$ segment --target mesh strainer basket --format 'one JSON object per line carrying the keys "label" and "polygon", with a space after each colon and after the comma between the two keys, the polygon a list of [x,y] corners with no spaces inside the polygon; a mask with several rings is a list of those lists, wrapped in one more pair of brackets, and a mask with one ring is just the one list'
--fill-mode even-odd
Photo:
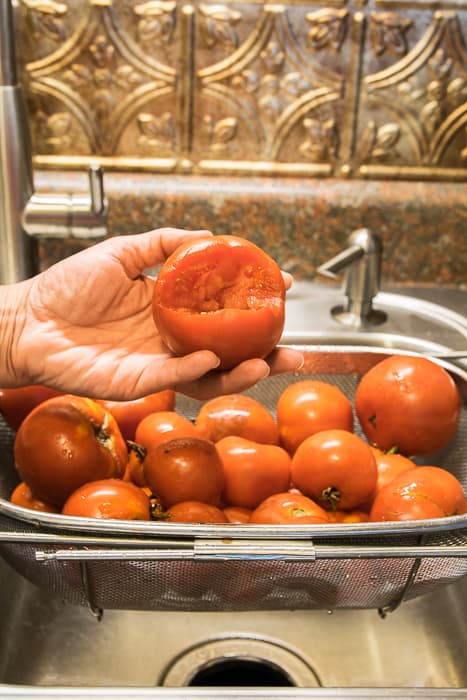
{"label": "mesh strainer basket", "polygon": [[[13,458],[14,435],[4,423],[0,427],[0,554],[24,577],[67,602],[99,609],[198,611],[378,608],[382,611],[395,608],[402,600],[418,597],[467,574],[467,515],[409,522],[318,525],[198,525],[157,522],[101,521],[34,512],[13,505],[7,500],[18,481]],[[302,347],[306,362],[299,373],[269,377],[247,392],[274,412],[278,396],[291,383],[308,377],[336,384],[352,401],[360,376],[383,358],[398,352],[371,348],[330,348],[312,349]],[[441,363],[455,379],[463,399],[461,424],[456,438],[443,450],[418,462],[446,467],[467,487],[466,433],[467,429],[467,374],[456,367]],[[200,402],[179,396],[176,410],[193,418],[199,410]]]}

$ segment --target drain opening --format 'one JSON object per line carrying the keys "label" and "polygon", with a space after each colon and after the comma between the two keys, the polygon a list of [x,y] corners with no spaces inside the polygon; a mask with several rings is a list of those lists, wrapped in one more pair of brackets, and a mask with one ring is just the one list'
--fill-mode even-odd
{"label": "drain opening", "polygon": [[236,658],[234,659],[224,659],[198,670],[189,681],[188,686],[217,687],[276,687],[295,686],[295,684],[284,670],[273,664],[260,661],[261,660]]}
{"label": "drain opening", "polygon": [[321,683],[317,674],[305,659],[276,640],[244,635],[235,635],[205,640],[184,650],[174,658],[162,673],[158,684],[164,687],[312,687],[319,687]]}

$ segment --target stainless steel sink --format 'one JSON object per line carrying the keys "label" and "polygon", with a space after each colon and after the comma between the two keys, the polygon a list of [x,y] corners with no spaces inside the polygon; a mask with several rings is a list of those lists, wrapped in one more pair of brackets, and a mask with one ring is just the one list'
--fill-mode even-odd
{"label": "stainless steel sink", "polygon": [[[166,697],[163,688],[185,687],[184,698],[198,687],[234,685],[249,685],[291,688],[308,688],[310,698],[327,689],[330,698],[334,689],[405,689],[398,697],[415,697],[407,689],[425,689],[422,697],[431,697],[427,690],[467,688],[467,578],[440,591],[406,603],[383,619],[373,610],[291,612],[205,613],[106,611],[98,622],[85,607],[66,605],[35,588],[3,563],[0,567],[1,588],[0,681],[7,696],[17,687],[24,693],[36,686],[45,694],[52,688],[118,688],[132,697],[136,688],[154,689],[155,697]],[[361,693],[355,697],[380,697]],[[271,687],[268,697],[275,696]]]}
{"label": "stainless steel sink", "polygon": [[332,310],[343,301],[342,289],[334,286],[305,282],[296,282],[288,293],[284,334],[281,342],[324,346],[343,345],[375,346],[398,349],[443,356],[449,351],[465,351],[467,347],[467,292],[455,289],[431,288],[409,288],[395,292],[391,290],[378,292],[373,301],[374,309],[386,319],[376,324],[369,323],[358,330],[343,324],[334,318]]}
{"label": "stainless steel sink", "polygon": [[[385,616],[374,609],[300,610],[229,612],[197,612],[105,610],[100,620],[86,607],[72,605],[27,581],[0,558],[0,697],[7,698],[162,698],[177,700],[192,698],[335,698],[467,698],[467,577],[404,603]],[[466,349],[467,327],[463,316],[466,293],[450,290],[416,290],[400,295],[382,291],[375,299],[375,307],[382,306],[389,319],[385,324],[355,332],[337,325],[329,310],[341,299],[339,289],[298,282],[289,293],[287,321],[283,341],[321,345],[368,345],[435,353]]]}

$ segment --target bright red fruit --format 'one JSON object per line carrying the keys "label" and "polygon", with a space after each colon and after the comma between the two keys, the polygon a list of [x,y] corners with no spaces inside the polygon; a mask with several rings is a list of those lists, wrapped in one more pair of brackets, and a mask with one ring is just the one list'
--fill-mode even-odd
{"label": "bright red fruit", "polygon": [[161,268],[155,283],[153,306],[154,319],[164,342],[177,355],[184,355],[198,350],[209,349],[221,359],[220,369],[229,369],[249,358],[264,358],[274,349],[282,334],[285,320],[285,285],[280,268],[268,254],[246,239],[226,234],[187,242],[172,253]]}

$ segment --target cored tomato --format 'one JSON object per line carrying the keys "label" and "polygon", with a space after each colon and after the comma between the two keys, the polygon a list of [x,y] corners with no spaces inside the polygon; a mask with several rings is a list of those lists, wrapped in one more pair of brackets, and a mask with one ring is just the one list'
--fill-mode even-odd
{"label": "cored tomato", "polygon": [[98,403],[90,399],[69,395],[62,395],[45,401],[32,410],[19,427],[14,444],[14,454],[16,466],[22,480],[26,482],[36,497],[61,508],[69,495],[84,483],[103,478],[122,477],[127,463],[127,447],[114,418]]}
{"label": "cored tomato", "polygon": [[319,380],[304,379],[289,385],[281,394],[277,403],[277,421],[279,432],[280,442],[292,455],[305,438],[323,430],[336,429],[352,431],[353,427],[353,409],[350,401],[338,387]]}
{"label": "cored tomato", "polygon": [[424,455],[435,452],[450,442],[456,433],[459,424],[461,401],[459,392],[453,379],[444,368],[427,358],[413,356],[394,355],[383,360],[373,367],[362,378],[355,393],[355,404],[356,412],[364,434],[371,443],[385,451],[395,447],[401,453],[407,456]]}
{"label": "cored tomato", "polygon": [[152,493],[159,497],[163,505],[168,508],[181,501],[199,501],[219,506],[224,482],[224,475],[222,462],[214,443],[203,439],[202,438],[176,438],[160,444],[152,450],[148,451],[143,466],[146,482]]}
{"label": "cored tomato", "polygon": [[136,429],[139,423],[148,415],[159,411],[172,411],[175,406],[175,391],[168,389],[148,395],[144,397],[130,401],[120,401],[98,400],[114,417],[118,424],[123,437],[127,440],[134,441]]}
{"label": "cored tomato", "polygon": [[254,509],[266,498],[275,493],[286,491],[290,483],[290,477],[291,459],[287,451],[276,445],[270,445],[259,443],[236,436],[228,436],[215,443],[223,465],[224,477],[224,485],[222,495],[222,501],[227,505],[241,506],[247,508]]}
{"label": "cored tomato", "polygon": [[105,479],[87,483],[81,486],[69,496],[62,509],[62,515],[103,519],[138,520],[150,520],[150,499],[142,489],[131,483],[118,479]]}
{"label": "cored tomato", "polygon": [[16,431],[24,419],[37,405],[50,398],[60,395],[60,392],[42,385],[30,385],[24,387],[5,389],[0,389],[0,411],[5,421],[12,429]]}
{"label": "cored tomato", "polygon": [[376,494],[370,513],[370,521],[400,521],[442,517],[467,513],[467,502],[462,485],[457,478],[445,469],[434,466],[419,466],[414,469],[403,472],[396,477]]}
{"label": "cored tomato", "polygon": [[347,510],[356,508],[368,502],[374,492],[377,476],[377,470],[375,458],[370,447],[358,435],[342,430],[326,430],[306,438],[298,447],[292,459],[291,475],[293,484],[304,494],[325,508]]}
{"label": "cored tomato", "polygon": [[278,494],[274,494],[263,501],[253,512],[250,519],[250,524],[293,524],[297,525],[308,524],[320,524],[329,523],[328,515],[320,506],[311,499],[299,493],[291,492],[286,492]]}
{"label": "cored tomato", "polygon": [[278,445],[278,429],[275,419],[265,406],[255,399],[243,394],[231,394],[216,397],[206,402],[199,410],[195,423],[201,437],[216,442],[227,436],[238,436],[261,443]]}
{"label": "cored tomato", "polygon": [[221,509],[211,504],[197,501],[186,501],[172,505],[166,512],[166,518],[168,522],[208,523],[227,523],[227,518]]}
{"label": "cored tomato", "polygon": [[248,240],[235,236],[219,235],[182,244],[166,261],[159,272],[155,285],[153,307],[154,318],[163,341],[177,355],[184,355],[198,350],[207,349],[213,351],[221,360],[220,369],[229,369],[249,358],[264,358],[274,349],[282,334],[285,320],[285,285],[280,268],[268,254]]}
{"label": "cored tomato", "polygon": [[24,482],[20,482],[13,491],[10,497],[10,502],[15,505],[25,508],[50,513],[59,513],[60,509],[50,504],[46,503],[42,500],[35,497],[28,485]]}
{"label": "cored tomato", "polygon": [[139,424],[136,429],[135,440],[136,443],[143,446],[148,451],[153,449],[163,442],[178,437],[199,437],[197,429],[189,419],[180,414],[175,411],[160,411],[146,416]]}

